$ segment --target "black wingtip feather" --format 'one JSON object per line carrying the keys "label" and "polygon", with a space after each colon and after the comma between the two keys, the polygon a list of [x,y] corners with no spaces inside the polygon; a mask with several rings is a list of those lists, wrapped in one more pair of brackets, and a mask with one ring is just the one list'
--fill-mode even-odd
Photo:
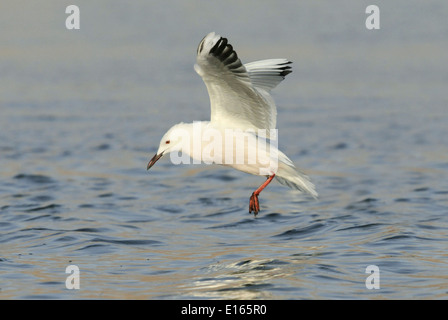
{"label": "black wingtip feather", "polygon": [[228,43],[227,38],[221,37],[216,43],[210,50],[210,54],[211,54],[217,58],[225,65],[232,70],[236,70],[242,66],[241,62],[239,61],[237,53],[234,50],[232,45]]}
{"label": "black wingtip feather", "polygon": [[221,61],[226,61],[227,58],[234,52],[231,44],[228,44],[224,49],[222,53],[219,57]]}
{"label": "black wingtip feather", "polygon": [[287,66],[288,67],[279,68],[283,71],[280,72],[280,75],[284,77],[289,74],[292,73],[291,67]]}
{"label": "black wingtip feather", "polygon": [[238,59],[238,57],[235,51],[232,51],[229,56],[225,61],[225,63],[229,65],[237,61]]}
{"label": "black wingtip feather", "polygon": [[222,36],[212,48],[209,52],[215,56],[219,57],[222,53],[226,47],[228,42],[227,38],[223,38]]}
{"label": "black wingtip feather", "polygon": [[292,73],[292,69],[289,65],[293,63],[290,61],[288,61],[279,65],[284,65],[284,66],[279,68],[279,70],[282,70],[279,74],[284,77],[289,74]]}

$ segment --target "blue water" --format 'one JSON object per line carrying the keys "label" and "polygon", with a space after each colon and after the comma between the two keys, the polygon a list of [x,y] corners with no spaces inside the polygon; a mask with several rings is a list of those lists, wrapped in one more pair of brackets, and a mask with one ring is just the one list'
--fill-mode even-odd
{"label": "blue water", "polygon": [[[368,31],[364,26],[368,2],[330,1],[292,3],[254,2],[159,2],[77,1],[81,14],[81,30],[65,30],[65,6],[56,0],[32,4],[19,1],[2,6],[0,17],[0,57],[0,299],[447,299],[448,289],[448,123],[447,5],[439,1],[377,1],[381,14],[381,30]],[[248,214],[249,196],[265,179],[225,168],[202,165],[173,165],[166,156],[147,172],[145,166],[157,149],[161,137],[172,124],[209,118],[209,102],[205,87],[193,68],[197,43],[211,30],[229,38],[243,62],[281,56],[293,60],[293,73],[273,92],[278,108],[279,147],[312,178],[321,197],[316,200],[294,192],[274,182],[260,194],[261,213],[255,218]],[[80,267],[80,290],[67,290],[65,269],[69,264]],[[379,267],[380,289],[366,289],[366,268],[371,264]]]}

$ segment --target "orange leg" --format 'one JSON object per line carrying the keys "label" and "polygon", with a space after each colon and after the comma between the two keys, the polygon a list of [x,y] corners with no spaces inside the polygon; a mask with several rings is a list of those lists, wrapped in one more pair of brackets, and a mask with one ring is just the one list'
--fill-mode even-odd
{"label": "orange leg", "polygon": [[254,212],[254,216],[256,216],[260,210],[259,206],[259,202],[258,197],[261,192],[272,180],[275,176],[275,174],[272,174],[274,175],[268,177],[266,181],[257,189],[253,192],[250,198],[249,207],[249,213],[250,213]]}

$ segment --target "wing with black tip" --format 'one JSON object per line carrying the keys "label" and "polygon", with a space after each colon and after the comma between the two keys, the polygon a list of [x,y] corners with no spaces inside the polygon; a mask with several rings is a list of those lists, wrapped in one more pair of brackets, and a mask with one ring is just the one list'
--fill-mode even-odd
{"label": "wing with black tip", "polygon": [[276,128],[276,106],[269,92],[283,80],[285,76],[291,72],[290,61],[283,59],[271,59],[242,64],[237,54],[228,40],[212,32],[207,35],[200,43],[197,50],[197,62],[194,69],[202,78],[208,90],[211,106],[211,122],[222,125],[228,128],[236,128],[244,130],[272,129]]}

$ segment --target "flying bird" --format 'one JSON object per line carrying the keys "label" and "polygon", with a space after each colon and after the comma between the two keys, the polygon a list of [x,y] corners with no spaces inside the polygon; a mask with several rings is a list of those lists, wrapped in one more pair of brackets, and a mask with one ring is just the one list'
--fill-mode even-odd
{"label": "flying bird", "polygon": [[147,171],[164,155],[171,153],[171,159],[181,154],[198,163],[213,163],[231,167],[250,174],[264,176],[268,178],[252,194],[249,199],[249,212],[256,216],[260,210],[258,197],[262,190],[275,178],[279,183],[317,198],[318,194],[308,176],[301,172],[285,154],[278,150],[276,122],[277,108],[269,92],[274,88],[291,72],[291,62],[286,59],[269,59],[243,64],[227,39],[211,32],[202,39],[198,46],[194,69],[202,78],[207,88],[210,100],[211,112],[210,121],[198,121],[191,123],[179,123],[170,128],[161,139],[157,153],[152,157],[147,166]]}

